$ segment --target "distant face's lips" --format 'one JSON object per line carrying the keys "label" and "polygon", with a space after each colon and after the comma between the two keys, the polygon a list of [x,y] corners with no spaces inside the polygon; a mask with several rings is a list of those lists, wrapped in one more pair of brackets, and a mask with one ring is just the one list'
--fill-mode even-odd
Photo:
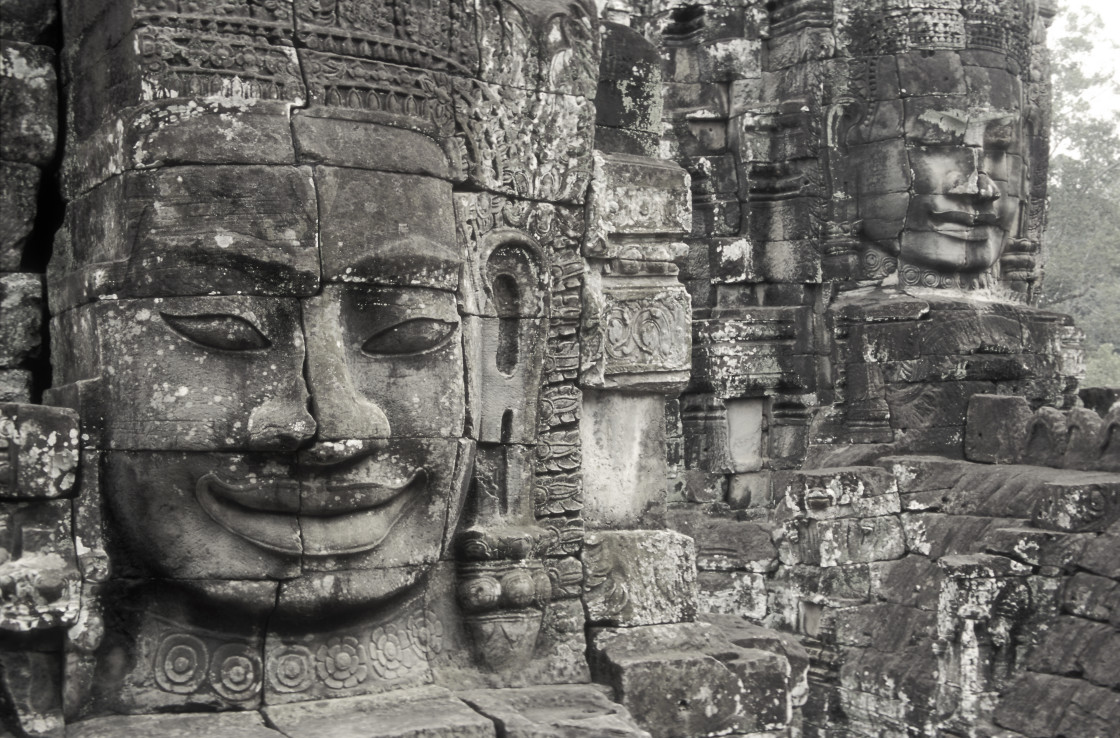
{"label": "distant face's lips", "polygon": [[970,227],[999,225],[999,213],[989,211],[953,210],[935,210],[930,213],[931,219],[947,223],[953,223]]}
{"label": "distant face's lips", "polygon": [[937,210],[930,212],[929,219],[931,224],[934,228],[934,232],[946,237],[968,242],[986,242],[993,234],[993,230],[999,226],[999,215],[992,212],[978,212],[966,210]]}
{"label": "distant face's lips", "polygon": [[196,496],[206,513],[228,531],[266,549],[288,554],[319,556],[351,554],[371,550],[382,542],[413,500],[418,498],[427,485],[427,473],[420,468],[402,482],[329,484],[321,480],[301,481],[285,478],[268,478],[235,484],[221,479],[211,472],[200,478],[196,486]]}

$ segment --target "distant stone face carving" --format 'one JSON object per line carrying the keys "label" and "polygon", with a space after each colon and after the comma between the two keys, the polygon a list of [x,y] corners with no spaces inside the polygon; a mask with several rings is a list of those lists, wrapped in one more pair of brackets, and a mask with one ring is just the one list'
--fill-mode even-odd
{"label": "distant stone face carving", "polygon": [[[842,151],[835,179],[841,192],[854,200],[852,234],[863,242],[859,255],[864,278],[882,278],[897,273],[897,282],[906,287],[951,287],[971,289],[993,285],[999,274],[999,261],[1011,243],[1025,235],[1029,201],[1028,117],[1020,75],[1025,73],[1017,59],[1018,45],[1029,37],[1015,0],[1008,0],[1003,17],[1006,28],[990,37],[984,33],[983,18],[971,9],[935,12],[929,7],[894,8],[894,16],[856,15],[852,25],[866,48],[857,43],[854,50],[875,55],[852,60],[852,98],[834,118],[836,143]],[[944,32],[927,36],[917,32],[927,24]],[[883,13],[895,6],[883,1]]]}
{"label": "distant stone face carving", "polygon": [[[863,235],[900,261],[900,280],[905,284],[933,287],[948,286],[955,275],[962,286],[972,286],[998,261],[1009,239],[1016,235],[1021,208],[1024,171],[1020,113],[1016,111],[983,105],[965,110],[933,105],[914,116],[903,140],[904,154],[890,163],[904,166],[899,178],[910,180],[908,193],[880,192],[891,187],[890,175],[880,171],[883,164],[858,156],[859,212]],[[883,111],[876,111],[868,126],[879,124]],[[875,147],[873,142],[854,144],[870,153]]]}

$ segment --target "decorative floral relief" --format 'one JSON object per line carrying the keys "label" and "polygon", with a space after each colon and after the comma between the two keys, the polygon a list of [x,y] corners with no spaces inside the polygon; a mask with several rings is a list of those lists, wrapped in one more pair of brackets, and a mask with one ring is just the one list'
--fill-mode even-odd
{"label": "decorative floral relief", "polygon": [[437,654],[442,652],[444,632],[441,621],[430,610],[410,615],[407,624],[407,630],[411,644],[421,656],[425,657],[432,654]]}
{"label": "decorative floral relief", "polygon": [[415,612],[401,623],[383,625],[364,635],[339,635],[312,649],[300,644],[285,644],[267,657],[267,667],[250,644],[238,642],[220,644],[211,650],[201,638],[185,633],[169,633],[162,638],[155,654],[153,668],[157,684],[163,691],[183,695],[193,694],[207,684],[221,697],[231,702],[244,702],[260,695],[265,673],[271,690],[287,694],[305,692],[318,683],[332,690],[351,689],[369,681],[371,674],[383,680],[398,680],[443,650],[445,628],[432,611]]}
{"label": "decorative floral relief", "polygon": [[222,697],[235,702],[248,700],[260,693],[262,679],[262,666],[260,656],[244,644],[226,644],[215,650],[209,675],[210,684]]}
{"label": "decorative floral relief", "polygon": [[399,629],[396,625],[390,624],[385,626],[376,628],[370,636],[369,642],[370,662],[377,674],[386,679],[392,679],[415,666],[418,660],[407,631]]}
{"label": "decorative floral relief", "polygon": [[606,342],[605,350],[610,357],[624,364],[664,364],[679,365],[685,358],[681,350],[688,342],[681,340],[685,328],[677,311],[670,309],[664,300],[651,298],[630,302],[616,302],[608,309],[605,322]]}
{"label": "decorative floral relief", "polygon": [[[603,291],[603,306],[597,318],[592,314],[586,332],[588,336],[600,339],[606,361],[603,368],[606,375],[642,372],[686,371],[690,368],[691,350],[690,312],[687,295],[683,289],[665,288],[658,284],[648,288],[611,290],[605,287]],[[595,356],[589,353],[585,358],[585,366],[595,362]]]}
{"label": "decorative floral relief", "polygon": [[333,637],[318,648],[315,654],[317,674],[328,687],[339,689],[357,686],[367,679],[369,671],[363,650],[357,639],[352,636]]}
{"label": "decorative floral relief", "polygon": [[315,678],[314,657],[308,648],[297,645],[288,645],[270,659],[268,672],[270,685],[278,692],[287,693],[295,693],[304,691],[312,685]]}
{"label": "decorative floral relief", "polygon": [[145,93],[146,99],[181,96],[204,96],[213,94],[249,98],[287,100],[302,100],[303,86],[292,49],[281,46],[271,46],[250,36],[209,34],[187,36],[173,29],[155,27],[146,29],[136,38],[136,49],[142,59],[140,67],[151,82]]}

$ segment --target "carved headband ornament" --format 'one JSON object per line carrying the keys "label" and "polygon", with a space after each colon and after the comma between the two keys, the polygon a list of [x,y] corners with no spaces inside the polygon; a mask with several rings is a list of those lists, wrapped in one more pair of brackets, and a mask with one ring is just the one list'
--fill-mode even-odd
{"label": "carved headband ornament", "polygon": [[[352,112],[344,115],[445,136],[455,128],[451,90],[460,85],[482,82],[503,83],[506,67],[523,68],[527,75],[537,74],[541,53],[549,57],[550,30],[557,17],[591,18],[594,6],[582,0],[530,0],[515,4],[506,0],[295,0],[288,11],[285,3],[268,0],[252,14],[243,0],[222,4],[196,0],[139,0],[134,20],[141,29],[139,39],[142,66],[153,79],[153,97],[213,95],[297,101],[305,91],[311,105]],[[574,25],[559,23],[569,31]]]}
{"label": "carved headband ornament", "polygon": [[936,49],[990,51],[1005,55],[1020,63],[1020,74],[1026,74],[1031,44],[1031,29],[1038,9],[1035,0],[864,0],[853,8],[848,25],[852,40],[852,52],[854,56],[893,54],[913,50]]}
{"label": "carved headband ornament", "polygon": [[474,3],[469,0],[432,0],[416,2],[412,0],[304,0],[295,4],[298,24],[297,39],[308,48],[324,52],[423,69],[447,72],[461,76],[473,76],[477,66],[479,50],[474,18]]}

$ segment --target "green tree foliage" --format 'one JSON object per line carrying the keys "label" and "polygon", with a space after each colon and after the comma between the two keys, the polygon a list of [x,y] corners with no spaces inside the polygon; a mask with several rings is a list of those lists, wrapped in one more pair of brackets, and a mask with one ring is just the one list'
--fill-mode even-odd
{"label": "green tree foliage", "polygon": [[1120,345],[1120,111],[1104,117],[1092,113],[1092,100],[1106,91],[1120,91],[1120,82],[1107,75],[1086,72],[1084,61],[1089,52],[1116,54],[1120,51],[1112,40],[1104,36],[1102,22],[1095,13],[1065,8],[1070,33],[1052,44],[1053,104],[1049,190],[1049,214],[1041,305],[1073,315],[1086,334],[1087,374],[1084,386],[1120,386],[1120,356],[1113,348]]}
{"label": "green tree foliage", "polygon": [[1120,387],[1120,350],[1111,343],[1102,343],[1092,350],[1086,353],[1086,376],[1093,379],[1092,383],[1086,382],[1086,386]]}

